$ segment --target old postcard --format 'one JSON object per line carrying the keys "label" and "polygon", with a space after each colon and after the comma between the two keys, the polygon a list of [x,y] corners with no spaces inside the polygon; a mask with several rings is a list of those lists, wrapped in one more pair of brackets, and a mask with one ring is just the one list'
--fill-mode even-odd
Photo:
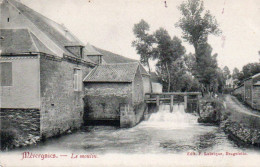
{"label": "old postcard", "polygon": [[260,15],[260,0],[217,0],[0,0],[0,135],[1,142],[0,167],[76,167],[80,166],[93,167],[132,167],[139,166],[156,167],[203,166],[252,167],[259,166],[260,146]]}

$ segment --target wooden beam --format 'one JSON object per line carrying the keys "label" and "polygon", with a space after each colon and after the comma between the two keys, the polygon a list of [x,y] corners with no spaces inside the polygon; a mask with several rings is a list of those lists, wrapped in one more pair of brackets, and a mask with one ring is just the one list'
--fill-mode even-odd
{"label": "wooden beam", "polygon": [[183,95],[181,96],[188,95],[201,95],[201,92],[167,92],[163,93],[147,93],[144,95]]}

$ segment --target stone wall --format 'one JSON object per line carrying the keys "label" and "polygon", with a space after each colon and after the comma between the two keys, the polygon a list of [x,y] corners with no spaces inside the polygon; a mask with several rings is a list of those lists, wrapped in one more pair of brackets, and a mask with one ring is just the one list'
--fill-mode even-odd
{"label": "stone wall", "polygon": [[144,92],[143,90],[144,94],[145,96],[145,93],[150,93],[151,91],[150,77],[151,76],[142,74],[143,81],[143,85],[144,89],[143,88]]}
{"label": "stone wall", "polygon": [[140,67],[139,65],[137,72],[136,72],[134,80],[132,86],[133,84],[133,104],[136,105],[144,101],[144,89],[143,80],[142,76],[140,72]]}
{"label": "stone wall", "polygon": [[73,86],[74,82],[74,69],[81,69],[83,78],[88,74],[91,68],[86,65],[82,65],[78,63],[69,62],[65,60],[51,59],[47,56],[41,55],[40,64],[40,78],[41,90],[40,88],[41,96],[41,130],[43,137],[49,137],[61,134],[65,132],[70,129],[74,129],[80,127],[83,122],[83,114],[84,106],[83,99],[84,95],[83,86],[81,91],[75,91]]}
{"label": "stone wall", "polygon": [[85,121],[92,120],[119,120],[120,114],[120,106],[122,106],[126,104],[128,104],[132,105],[132,84],[130,83],[86,83],[84,84],[85,88],[85,95],[84,100],[85,104],[84,115],[84,119]]}
{"label": "stone wall", "polygon": [[245,90],[244,95],[244,100],[248,105],[252,106],[252,92],[253,94],[252,89],[253,82],[252,79],[248,79],[250,80],[246,80],[244,83],[244,92]]}
{"label": "stone wall", "polygon": [[0,112],[1,124],[1,133],[2,141],[4,137],[2,137],[3,133],[5,133],[10,135],[14,135],[14,140],[10,144],[17,147],[18,146],[23,146],[35,143],[37,141],[40,139],[40,113],[39,109],[9,109],[1,108]]}
{"label": "stone wall", "polygon": [[260,86],[254,86],[253,89],[253,108],[259,110],[260,110]]}
{"label": "stone wall", "polygon": [[148,112],[148,108],[145,103],[141,103],[137,105],[134,105],[134,107],[133,107],[129,105],[120,106],[120,127],[125,128],[133,127],[139,123],[144,119],[145,113],[146,112]]}

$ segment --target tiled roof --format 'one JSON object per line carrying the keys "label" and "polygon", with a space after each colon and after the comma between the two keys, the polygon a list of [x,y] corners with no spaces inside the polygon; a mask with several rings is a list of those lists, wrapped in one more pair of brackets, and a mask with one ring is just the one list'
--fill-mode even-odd
{"label": "tiled roof", "polygon": [[0,46],[1,54],[18,53],[39,52],[28,30],[26,29],[0,29],[0,38],[1,36],[0,42]]}
{"label": "tiled roof", "polygon": [[106,64],[95,67],[85,78],[83,81],[86,82],[131,82],[133,81],[139,65],[139,63],[122,63],[118,64]]}
{"label": "tiled roof", "polygon": [[143,66],[143,65],[140,64],[140,68],[141,74],[147,75],[151,76],[150,75]]}
{"label": "tiled roof", "polygon": [[84,54],[89,56],[96,55],[103,55],[101,53],[96,50],[93,46],[88,43],[85,47],[86,50],[85,50]]}
{"label": "tiled roof", "polygon": [[[48,18],[33,10],[19,2],[15,0],[8,0],[8,2],[14,6],[27,18],[42,32],[58,46],[63,50],[65,54],[71,56],[75,56],[69,52],[65,47],[66,46],[84,46],[84,44],[79,40],[64,27],[64,26],[57,23]],[[86,58],[86,61],[93,63],[90,59]]]}
{"label": "tiled roof", "polygon": [[35,44],[39,51],[40,52],[52,55],[55,55],[55,53],[54,53],[43,44],[33,33],[30,33],[33,40],[34,40]]}
{"label": "tiled roof", "polygon": [[114,63],[112,64],[117,63],[123,63],[138,62],[138,60],[134,60],[134,59],[127,58],[123,56],[113,53],[112,52],[101,49],[94,46],[92,47],[104,56],[102,58],[104,59],[106,63],[110,64]]}
{"label": "tiled roof", "polygon": [[260,86],[260,81],[258,81],[253,85],[257,86]]}
{"label": "tiled roof", "polygon": [[256,78],[260,76],[260,73],[258,73],[254,75],[253,74],[252,78]]}
{"label": "tiled roof", "polygon": [[0,43],[0,47],[1,53],[2,55],[7,54],[17,54],[35,52],[40,52],[52,55],[56,55],[46,47],[36,36],[27,29],[0,29],[0,38],[1,36]]}

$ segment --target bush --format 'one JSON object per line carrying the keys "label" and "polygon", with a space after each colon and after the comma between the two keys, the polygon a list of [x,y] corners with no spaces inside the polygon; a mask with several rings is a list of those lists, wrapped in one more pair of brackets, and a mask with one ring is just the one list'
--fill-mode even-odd
{"label": "bush", "polygon": [[198,120],[198,122],[203,123],[208,123],[219,124],[222,119],[223,115],[222,115],[224,108],[223,102],[221,98],[213,98],[209,96],[206,96],[201,99],[200,106],[200,116]]}
{"label": "bush", "polygon": [[14,129],[16,128],[12,126],[8,120],[1,120],[1,128],[0,132],[1,146],[1,150],[13,149],[12,148],[14,147],[15,143],[15,141],[18,137],[18,130]]}

